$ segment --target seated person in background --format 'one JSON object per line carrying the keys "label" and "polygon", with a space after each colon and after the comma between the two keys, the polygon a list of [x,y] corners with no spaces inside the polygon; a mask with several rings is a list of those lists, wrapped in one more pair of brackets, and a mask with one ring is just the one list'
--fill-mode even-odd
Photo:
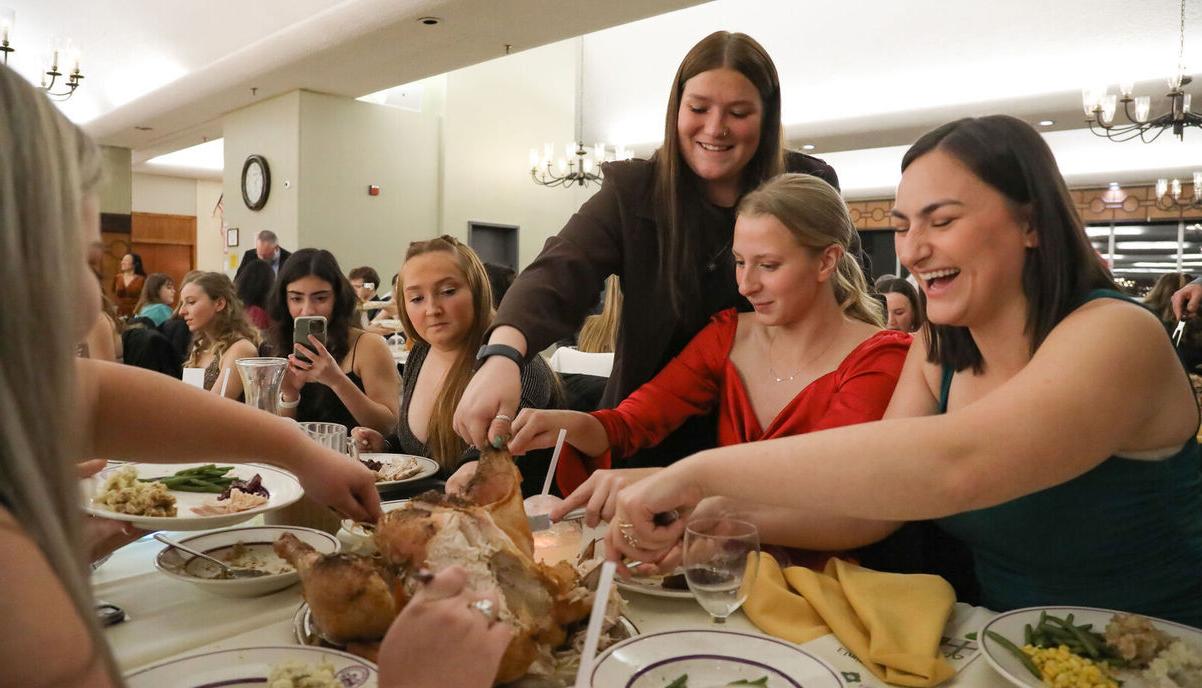
{"label": "seated person in background", "polygon": [[893,278],[882,282],[878,281],[877,292],[885,296],[886,301],[887,323],[888,329],[912,333],[918,331],[925,324],[925,309],[923,303],[923,298],[914,287],[907,280],[899,278]]}
{"label": "seated person in background", "polygon": [[[576,346],[559,346],[550,358],[551,368],[560,373],[565,393],[565,405],[568,409],[587,412],[597,410],[611,371],[622,307],[622,295],[619,278],[613,274],[606,279],[601,313],[587,316],[577,336]],[[581,354],[609,354],[606,356],[581,356]]]}
{"label": "seated person in background", "polygon": [[510,267],[487,262],[484,262],[483,265],[488,276],[488,280],[492,292],[493,308],[499,307],[501,301],[516,277],[515,271]]}
{"label": "seated person in background", "polygon": [[223,371],[228,370],[228,380],[225,384],[225,397],[240,400],[243,392],[241,378],[234,364],[238,358],[256,357],[259,335],[244,315],[241,304],[228,277],[221,273],[206,272],[195,276],[182,288],[180,313],[192,334],[191,350],[185,362],[185,367],[204,369],[204,388],[216,394],[222,393],[219,383]]}
{"label": "seated person in background", "polygon": [[[162,324],[159,329],[169,341],[172,349],[181,365],[186,359],[191,349],[192,334],[180,313],[182,302],[182,295],[176,302],[172,317]],[[182,279],[179,287],[181,294],[183,288],[198,276],[206,271],[193,270],[186,273]]]}
{"label": "seated person in background", "polygon": [[[270,298],[271,344],[275,355],[288,357],[290,363],[281,387],[280,413],[302,422],[313,421],[334,422],[350,428],[360,424],[387,433],[396,426],[399,394],[399,380],[395,363],[384,339],[376,334],[364,332],[354,321],[357,297],[330,251],[309,248],[295,251],[280,271]],[[326,318],[326,344],[311,335],[306,343],[294,343],[294,319],[303,316],[322,316]]]}
{"label": "seated person in background", "polygon": [[[1168,273],[1160,277],[1144,299],[1145,305],[1155,313],[1168,333],[1173,335],[1179,320],[1174,312],[1172,301],[1173,295],[1189,283],[1192,276],[1182,273]],[[1193,374],[1202,363],[1202,324],[1192,319],[1187,319],[1179,341],[1174,340],[1178,356],[1187,370]]]}
{"label": "seated person in background", "polygon": [[100,292],[100,314],[78,349],[78,355],[83,358],[120,362],[122,358],[121,326],[117,314],[116,307],[101,287]]}
{"label": "seated person in background", "polygon": [[158,272],[150,274],[146,279],[138,302],[134,309],[135,317],[145,317],[152,321],[155,327],[159,327],[171,317],[176,295],[176,287],[172,279],[165,273]]}
{"label": "seated person in background", "polygon": [[378,314],[383,305],[387,300],[377,296],[377,290],[380,286],[380,278],[376,270],[368,266],[361,266],[351,270],[348,276],[357,298],[357,306],[362,315],[362,320],[364,327]]}
{"label": "seated person in background", "polygon": [[[614,518],[639,546],[638,560],[655,561],[675,547],[684,524],[656,527],[651,514],[692,507],[705,497],[724,497],[752,510],[764,540],[779,532],[803,544],[821,541],[843,547],[856,545],[826,525],[838,518],[885,524],[931,518],[972,549],[983,605],[997,611],[1033,606],[1066,605],[1117,609],[1202,627],[1202,478],[1197,441],[1198,408],[1187,378],[1157,317],[1118,291],[1089,241],[1049,146],[1032,126],[1010,116],[961,119],[926,133],[905,153],[893,216],[899,258],[928,294],[928,333],[913,346],[884,420],[748,446],[726,447],[697,454],[622,490]],[[636,551],[612,528],[605,547],[615,559]]]}
{"label": "seated person in background", "polygon": [[242,302],[247,319],[264,335],[270,324],[266,309],[269,297],[276,275],[266,261],[255,258],[246,262],[238,272],[234,282],[238,298]]}
{"label": "seated person in background", "polygon": [[606,280],[606,286],[603,297],[604,303],[600,314],[587,316],[577,337],[577,350],[587,353],[614,353],[621,314],[623,297],[619,278],[615,275],[610,275]]}
{"label": "seated person in background", "polygon": [[[611,519],[618,490],[662,468],[602,470],[620,466],[624,457],[662,440],[690,417],[718,409],[718,445],[723,446],[753,442],[880,419],[890,400],[912,339],[908,334],[883,330],[879,304],[871,295],[852,250],[857,235],[838,191],[814,175],[784,174],[768,181],[742,199],[735,224],[733,249],[739,292],[749,300],[755,311],[741,314],[732,309],[721,312],[658,374],[614,408],[591,413],[523,410],[514,423],[510,449],[516,454],[554,444],[559,428],[567,429],[566,441],[589,458],[582,465],[562,455],[558,473],[561,483],[589,477],[552,516],[588,504],[588,523]],[[864,527],[858,536],[872,542],[888,532]],[[850,521],[838,525],[854,531],[861,525]],[[791,544],[766,538],[768,544]]]}
{"label": "seated person in background", "polygon": [[[400,421],[388,445],[380,433],[358,427],[352,433],[365,451],[394,451],[432,458],[439,463],[444,480],[464,463],[478,458],[478,450],[468,447],[452,426],[453,414],[475,366],[475,355],[494,315],[489,282],[479,258],[472,249],[450,235],[411,244],[401,268],[398,293],[405,301],[400,315],[407,335],[414,344],[404,369]],[[528,408],[549,408],[559,404],[558,380],[541,357],[536,357],[522,368],[522,406]],[[542,456],[536,467],[535,458],[518,464],[523,474],[523,492],[540,491],[548,457]]]}

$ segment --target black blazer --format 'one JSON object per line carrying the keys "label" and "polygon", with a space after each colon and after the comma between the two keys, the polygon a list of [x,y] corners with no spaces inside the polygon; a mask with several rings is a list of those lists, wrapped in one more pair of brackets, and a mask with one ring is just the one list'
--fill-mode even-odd
{"label": "black blazer", "polygon": [[[240,275],[245,267],[251,259],[258,259],[256,249],[252,248],[245,251],[239,264],[235,276],[235,280]],[[280,247],[280,266],[281,268],[292,252]]]}

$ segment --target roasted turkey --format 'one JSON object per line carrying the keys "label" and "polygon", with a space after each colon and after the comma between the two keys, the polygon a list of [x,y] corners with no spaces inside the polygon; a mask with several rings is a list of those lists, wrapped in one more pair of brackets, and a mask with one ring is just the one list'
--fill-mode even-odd
{"label": "roasted turkey", "polygon": [[486,450],[462,498],[428,491],[397,510],[387,513],[375,527],[374,541],[381,558],[376,560],[355,554],[325,555],[297,553],[300,548],[281,539],[276,549],[297,567],[315,624],[328,640],[369,642],[383,637],[391,621],[420,584],[416,573],[422,569],[434,573],[457,564],[468,573],[468,587],[479,593],[490,593],[499,601],[498,620],[512,625],[516,633],[502,659],[495,683],[506,683],[531,673],[550,672],[553,663],[552,650],[566,641],[565,626],[585,618],[591,609],[592,594],[582,586],[578,571],[567,561],[551,567],[533,560],[533,540],[524,511],[520,491],[521,476],[507,451]]}

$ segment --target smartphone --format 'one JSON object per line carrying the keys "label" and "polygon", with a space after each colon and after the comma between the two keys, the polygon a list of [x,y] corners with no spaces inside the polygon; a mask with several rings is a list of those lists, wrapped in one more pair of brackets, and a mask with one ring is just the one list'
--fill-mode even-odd
{"label": "smartphone", "polygon": [[[313,346],[309,339],[309,335],[315,336],[324,346],[326,342],[326,329],[327,321],[324,316],[301,316],[294,319],[294,333],[293,338],[294,344],[299,343],[312,350]],[[307,356],[297,353],[297,357],[307,363],[311,363]]]}

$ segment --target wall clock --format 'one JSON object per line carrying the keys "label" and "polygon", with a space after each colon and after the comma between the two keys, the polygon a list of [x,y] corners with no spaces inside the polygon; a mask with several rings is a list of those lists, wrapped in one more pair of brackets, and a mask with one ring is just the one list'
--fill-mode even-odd
{"label": "wall clock", "polygon": [[262,155],[253,154],[248,156],[242,169],[241,180],[241,187],[243,199],[246,206],[253,211],[258,211],[265,206],[270,190],[270,175],[268,163]]}

